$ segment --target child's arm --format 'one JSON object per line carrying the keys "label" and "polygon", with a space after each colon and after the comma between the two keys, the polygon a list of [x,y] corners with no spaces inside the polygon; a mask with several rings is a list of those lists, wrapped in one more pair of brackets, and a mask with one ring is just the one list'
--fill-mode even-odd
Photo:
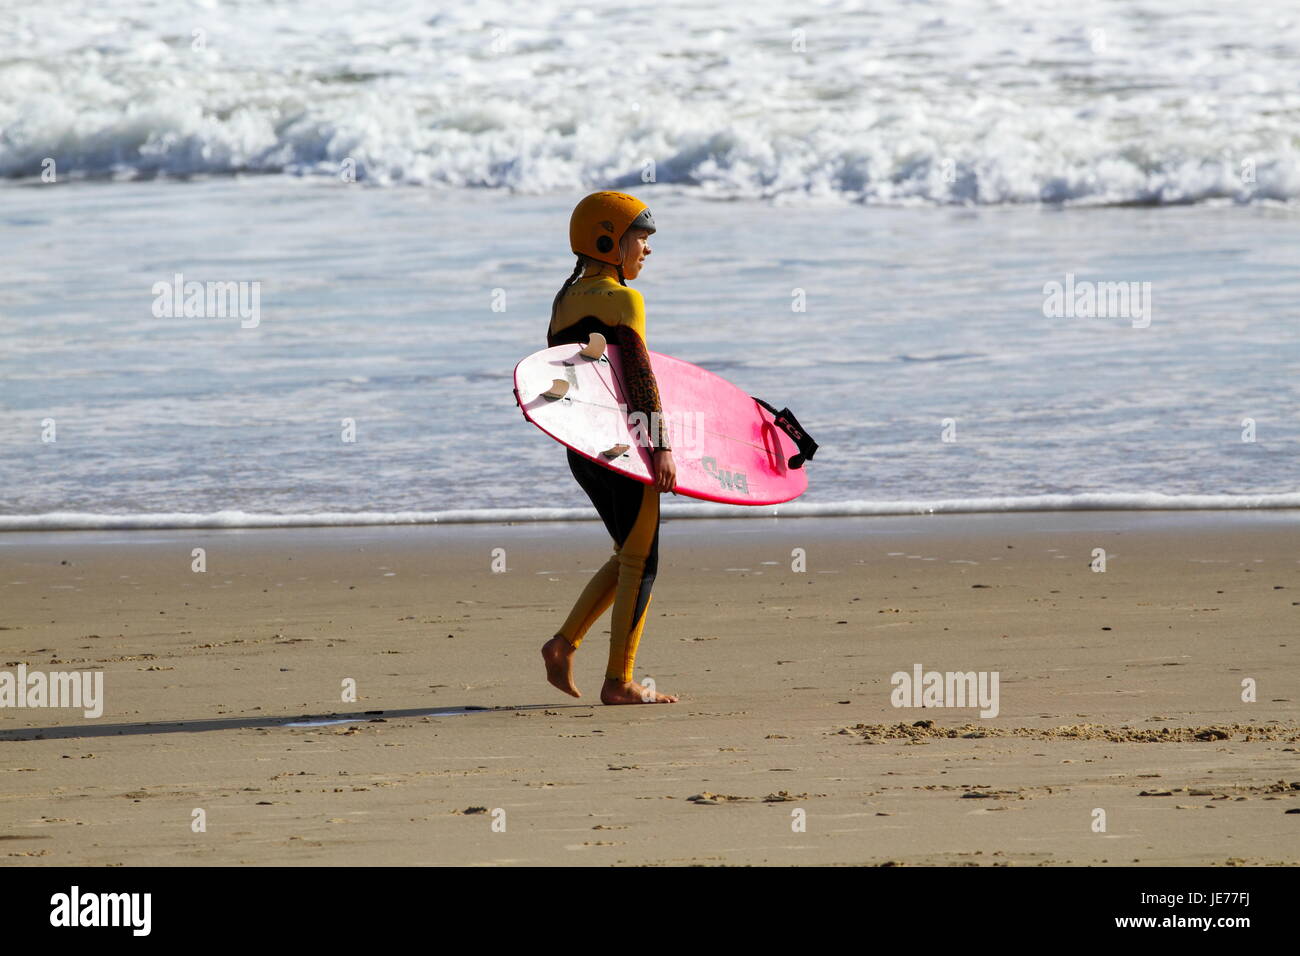
{"label": "child's arm", "polygon": [[615,343],[620,347],[629,411],[644,414],[650,433],[652,450],[669,450],[667,427],[663,417],[661,401],[644,338],[645,322],[643,300],[639,292],[628,288],[628,309],[615,331]]}

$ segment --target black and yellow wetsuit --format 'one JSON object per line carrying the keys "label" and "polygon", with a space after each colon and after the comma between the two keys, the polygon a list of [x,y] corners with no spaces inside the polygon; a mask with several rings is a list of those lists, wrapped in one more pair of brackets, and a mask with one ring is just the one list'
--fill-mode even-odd
{"label": "black and yellow wetsuit", "polygon": [[[583,591],[558,634],[577,649],[587,631],[612,604],[610,649],[606,677],[624,683],[631,682],[637,648],[645,623],[657,569],[659,518],[659,493],[656,488],[591,462],[568,449],[569,469],[594,504],[614,542],[614,555],[599,569]],[[655,448],[667,448],[659,397],[646,346],[644,305],[641,293],[620,283],[609,267],[599,274],[579,278],[558,301],[547,337],[548,346],[587,342],[592,332],[599,332],[620,348],[623,370],[623,384],[629,412],[641,412],[649,423],[659,423],[659,433],[650,437]]]}

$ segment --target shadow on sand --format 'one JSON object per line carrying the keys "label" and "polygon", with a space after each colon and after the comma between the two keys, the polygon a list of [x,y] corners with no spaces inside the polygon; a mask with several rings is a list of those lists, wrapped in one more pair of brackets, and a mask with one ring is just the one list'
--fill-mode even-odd
{"label": "shadow on sand", "polygon": [[552,710],[589,708],[594,705],[570,704],[539,704],[490,707],[471,706],[385,710],[317,715],[216,718],[166,722],[148,722],[40,727],[0,731],[0,741],[57,740],[114,736],[201,732],[258,728],[312,728],[341,724],[386,721],[405,718],[442,717],[545,709]]}

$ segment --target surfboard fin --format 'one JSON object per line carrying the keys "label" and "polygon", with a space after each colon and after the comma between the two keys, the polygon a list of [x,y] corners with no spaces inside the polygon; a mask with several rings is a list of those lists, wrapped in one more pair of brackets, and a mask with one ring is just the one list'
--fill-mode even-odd
{"label": "surfboard fin", "polygon": [[596,332],[592,332],[586,345],[582,348],[578,354],[586,358],[593,360],[598,360],[603,357],[606,349],[607,341],[603,334]]}
{"label": "surfboard fin", "polygon": [[629,450],[629,446],[625,444],[617,444],[601,453],[605,458],[613,459],[622,456]]}
{"label": "surfboard fin", "polygon": [[554,379],[550,389],[542,393],[542,396],[548,399],[555,400],[563,398],[567,393],[570,386],[569,382],[563,379]]}

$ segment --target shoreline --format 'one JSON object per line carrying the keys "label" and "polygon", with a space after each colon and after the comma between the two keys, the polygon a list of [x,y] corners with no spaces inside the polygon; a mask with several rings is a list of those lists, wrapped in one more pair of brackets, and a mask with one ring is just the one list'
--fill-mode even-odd
{"label": "shoreline", "polygon": [[[57,515],[29,517],[32,522],[51,517],[86,519],[81,525],[24,527],[25,516],[0,516],[0,546],[15,536],[32,535],[34,541],[52,532],[96,534],[123,532],[225,532],[372,529],[487,527],[599,523],[591,506],[565,509],[538,509],[523,511],[482,512],[482,516],[441,520],[400,520],[400,515],[375,515],[372,520],[361,520],[366,513],[335,515],[251,515],[238,512],[219,512],[214,515],[176,516],[172,522],[156,523],[170,516]],[[1300,525],[1300,506],[1288,504],[1234,507],[1204,506],[1132,507],[1025,508],[1010,510],[943,508],[939,502],[930,510],[901,506],[895,511],[824,510],[827,505],[795,510],[798,506],[773,506],[786,513],[760,514],[763,508],[742,509],[727,505],[681,506],[669,501],[661,509],[662,522],[812,522],[839,519],[881,521],[913,519],[990,518],[1012,522],[1056,514],[1066,523],[1081,515],[1126,516],[1144,526],[1156,515],[1169,515],[1178,524],[1226,521],[1272,521]],[[473,511],[442,513],[473,516]],[[556,515],[538,516],[542,511]],[[1293,495],[1276,495],[1289,500]],[[704,508],[706,513],[691,514]]]}

